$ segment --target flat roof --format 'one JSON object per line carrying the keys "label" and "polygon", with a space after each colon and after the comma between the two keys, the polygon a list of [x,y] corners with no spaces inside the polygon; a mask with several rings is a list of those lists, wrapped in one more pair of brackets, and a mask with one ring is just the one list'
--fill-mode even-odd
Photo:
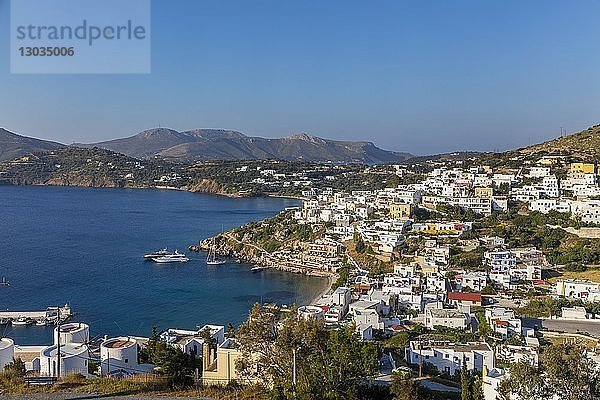
{"label": "flat roof", "polygon": [[0,349],[4,349],[14,345],[14,341],[12,339],[8,338],[0,338]]}
{"label": "flat roof", "polygon": [[110,339],[101,344],[103,345],[102,346],[106,348],[124,348],[129,347],[136,344],[136,341],[128,339],[118,338],[115,339]]}

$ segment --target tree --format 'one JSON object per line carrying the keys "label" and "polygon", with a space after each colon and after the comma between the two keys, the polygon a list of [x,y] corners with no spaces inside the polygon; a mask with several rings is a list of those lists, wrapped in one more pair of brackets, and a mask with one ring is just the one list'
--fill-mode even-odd
{"label": "tree", "polygon": [[[276,318],[271,310],[255,305],[252,310],[248,321],[241,325],[236,334],[242,356],[236,366],[241,377],[257,379],[261,384],[273,388],[275,396],[288,398],[350,399],[357,398],[360,385],[377,372],[377,349],[373,344],[361,342],[351,326],[328,331],[323,322],[314,319],[304,320],[294,315],[276,324]],[[294,352],[296,356],[296,373],[297,381],[294,387],[293,378]]]}
{"label": "tree", "polygon": [[356,241],[355,242],[355,249],[357,253],[362,254],[366,251],[366,247],[364,242],[361,236],[359,234],[358,237]]}
{"label": "tree", "polygon": [[577,345],[569,344],[563,345],[552,345],[547,348],[542,355],[542,364],[547,376],[547,382],[550,389],[555,395],[565,400],[600,399],[600,389],[597,384],[600,375],[597,368],[597,364],[586,356],[586,349]]}
{"label": "tree", "polygon": [[461,383],[461,400],[472,400],[471,385],[471,378],[466,365],[465,357],[463,356],[460,375]]}
{"label": "tree", "polygon": [[484,400],[483,383],[483,379],[479,376],[477,376],[473,382],[472,385],[472,399],[475,400]]}
{"label": "tree", "polygon": [[193,355],[189,355],[185,353],[180,349],[169,345],[161,340],[156,327],[153,327],[151,335],[147,345],[140,353],[140,361],[155,364],[160,374],[167,377],[171,386],[176,387],[183,387],[191,384],[191,378],[196,365],[196,361]]}
{"label": "tree", "polygon": [[15,377],[21,377],[25,376],[26,372],[25,362],[23,362],[21,358],[13,358],[13,361],[4,366],[4,371],[5,373]]}
{"label": "tree", "polygon": [[499,383],[497,390],[502,400],[510,400],[516,398],[522,400],[541,400],[551,398],[545,379],[542,377],[542,373],[525,361],[522,361],[511,365],[509,370],[510,376]]}
{"label": "tree", "polygon": [[395,400],[423,400],[423,396],[422,392],[421,387],[418,383],[413,380],[409,373],[405,372],[394,372],[392,376],[392,380],[390,390],[393,395]]}
{"label": "tree", "polygon": [[232,323],[228,323],[226,328],[227,332],[227,337],[232,338],[236,337],[235,336],[235,329]]}

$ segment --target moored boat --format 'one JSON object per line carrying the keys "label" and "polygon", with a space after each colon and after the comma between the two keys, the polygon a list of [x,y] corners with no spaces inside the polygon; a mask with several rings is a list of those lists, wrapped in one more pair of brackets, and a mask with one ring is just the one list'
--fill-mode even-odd
{"label": "moored boat", "polygon": [[20,317],[15,320],[12,321],[12,325],[15,326],[21,326],[30,325],[35,323],[35,321],[30,318],[22,317]]}
{"label": "moored boat", "polygon": [[152,253],[146,254],[142,257],[146,260],[151,260],[155,258],[171,255],[173,253],[171,253],[166,249],[168,248],[163,248],[165,249],[162,249]]}
{"label": "moored boat", "polygon": [[179,263],[187,262],[189,261],[189,257],[188,259],[185,254],[178,253],[177,249],[173,254],[169,254],[153,258],[152,259],[153,262],[158,263],[174,263],[181,262]]}

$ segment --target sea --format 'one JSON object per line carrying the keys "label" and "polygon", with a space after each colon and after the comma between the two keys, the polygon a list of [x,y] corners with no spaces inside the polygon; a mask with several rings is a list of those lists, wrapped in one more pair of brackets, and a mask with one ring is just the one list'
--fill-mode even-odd
{"label": "sea", "polygon": [[[299,205],[298,200],[275,198],[232,198],[174,190],[116,189],[37,186],[0,186],[0,278],[4,277],[11,285],[0,285],[0,310],[35,311],[68,303],[75,314],[73,320],[89,323],[92,338],[125,335],[148,336],[155,325],[159,330],[169,328],[195,329],[206,324],[237,325],[245,320],[252,305],[257,302],[275,302],[281,305],[305,304],[319,294],[327,284],[327,279],[271,270],[251,272],[251,265],[230,260],[223,266],[206,266],[206,253],[194,253],[187,250],[189,245],[239,225],[273,216],[285,208]],[[0,326],[0,336],[12,337],[17,345],[43,345],[52,343],[52,327],[24,326]],[[143,255],[165,247],[186,253],[191,260],[184,264],[158,264],[143,260]]]}

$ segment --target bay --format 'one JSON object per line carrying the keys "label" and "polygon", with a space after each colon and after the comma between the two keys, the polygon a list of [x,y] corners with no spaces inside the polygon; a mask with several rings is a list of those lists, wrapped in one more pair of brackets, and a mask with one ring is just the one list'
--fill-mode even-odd
{"label": "bay", "polygon": [[[162,329],[173,327],[193,329],[207,323],[236,325],[242,323],[254,302],[267,301],[282,304],[305,304],[317,295],[327,283],[324,278],[310,277],[271,270],[252,273],[248,264],[239,264],[232,260],[222,266],[207,266],[204,261],[206,254],[187,252],[188,245],[236,226],[273,216],[286,207],[298,205],[296,200],[273,198],[231,198],[171,190],[107,189],[37,186],[0,186],[0,275],[11,281],[11,286],[0,286],[0,309],[23,311],[42,310],[48,306],[69,303],[76,314],[75,320],[89,323],[92,336],[138,335],[149,336],[152,326]],[[0,331],[0,335],[11,337],[18,344],[50,344],[52,327],[21,327],[7,326]],[[185,264],[158,265],[141,259],[144,254],[167,246],[171,250],[185,251],[191,260]]]}

